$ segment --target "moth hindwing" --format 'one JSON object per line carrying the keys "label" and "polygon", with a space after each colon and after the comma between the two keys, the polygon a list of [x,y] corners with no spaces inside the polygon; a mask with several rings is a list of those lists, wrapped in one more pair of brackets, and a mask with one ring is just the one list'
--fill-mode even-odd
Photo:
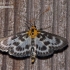
{"label": "moth hindwing", "polygon": [[5,38],[0,41],[0,50],[4,52],[7,52],[11,55],[17,57],[24,57],[31,56],[32,62],[34,61],[36,55],[37,56],[42,56],[40,57],[44,56],[48,56],[52,54],[54,54],[52,53],[56,50],[59,50],[63,48],[68,44],[66,39],[57,35],[49,33],[44,31],[40,31],[35,28],[37,27],[32,26],[34,27],[30,27],[32,28],[27,32],[23,31],[23,32],[16,34],[18,35],[7,37],[9,38]]}

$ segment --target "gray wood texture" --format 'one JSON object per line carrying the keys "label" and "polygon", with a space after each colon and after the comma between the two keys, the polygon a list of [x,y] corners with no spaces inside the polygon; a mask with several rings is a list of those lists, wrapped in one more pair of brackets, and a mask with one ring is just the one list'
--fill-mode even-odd
{"label": "gray wood texture", "polygon": [[[10,5],[14,7],[12,8],[0,8],[0,38],[8,36],[13,34],[13,35],[17,33],[22,31],[27,30],[27,26],[28,25],[29,27],[30,25],[29,23],[34,24],[35,22],[35,26],[36,25],[38,29],[43,28],[43,30],[47,31],[48,32],[56,34],[63,37],[67,38],[68,42],[68,48],[62,52],[55,54],[50,58],[42,60],[37,58],[36,59],[35,63],[32,66],[30,58],[26,59],[18,60],[10,57],[9,55],[0,53],[0,70],[70,70],[70,0],[0,0],[0,6],[8,6]],[[25,24],[28,20],[29,24],[28,22],[27,25]],[[41,13],[41,17],[40,15]],[[2,3],[4,4],[1,4]]]}

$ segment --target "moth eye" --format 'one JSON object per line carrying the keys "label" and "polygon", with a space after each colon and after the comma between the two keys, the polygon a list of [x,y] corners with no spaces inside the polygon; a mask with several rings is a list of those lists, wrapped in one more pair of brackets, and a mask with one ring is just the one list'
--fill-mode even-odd
{"label": "moth eye", "polygon": [[23,47],[20,46],[16,47],[17,52],[18,51],[21,51],[23,49],[21,48]]}
{"label": "moth eye", "polygon": [[51,43],[49,41],[45,41],[44,44],[47,45]]}
{"label": "moth eye", "polygon": [[24,48],[29,49],[29,45],[25,45],[27,46]]}
{"label": "moth eye", "polygon": [[47,47],[46,46],[42,46],[41,50],[43,51],[47,49]]}
{"label": "moth eye", "polygon": [[20,45],[19,44],[19,42],[14,42],[13,44],[16,46]]}

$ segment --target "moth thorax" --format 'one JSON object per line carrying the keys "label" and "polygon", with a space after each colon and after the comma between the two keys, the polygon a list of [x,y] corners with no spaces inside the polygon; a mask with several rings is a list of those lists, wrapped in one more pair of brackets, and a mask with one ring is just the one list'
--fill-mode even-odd
{"label": "moth thorax", "polygon": [[31,45],[33,46],[35,44],[34,39],[33,37],[31,40]]}
{"label": "moth thorax", "polygon": [[32,28],[26,33],[32,38],[35,38],[40,32],[39,33],[35,26],[30,27]]}

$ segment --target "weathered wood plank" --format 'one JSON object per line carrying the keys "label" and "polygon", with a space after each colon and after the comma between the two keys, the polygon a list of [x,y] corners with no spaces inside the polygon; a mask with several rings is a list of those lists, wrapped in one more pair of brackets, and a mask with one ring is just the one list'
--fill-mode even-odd
{"label": "weathered wood plank", "polygon": [[[50,9],[45,13],[43,18],[44,20],[43,21],[43,25],[42,23],[43,27],[43,28],[47,28],[45,29],[44,30],[51,33],[52,32],[52,28],[53,16],[53,0],[45,0],[44,3],[44,11],[47,7],[48,8]],[[47,70],[45,69],[50,70],[52,69],[51,65],[52,61],[51,63],[51,58],[47,59],[46,59],[42,61],[42,69]],[[49,27],[49,28],[48,29],[48,27]]]}
{"label": "weathered wood plank", "polygon": [[[54,28],[53,32],[57,33],[58,35],[66,37],[66,15],[67,3],[66,4],[65,0],[61,0],[63,1],[59,0],[60,1],[55,0],[54,1],[54,12],[56,12],[52,15],[54,15],[53,19],[54,17],[54,23],[53,24],[55,25],[53,26],[57,28]],[[58,53],[58,55],[56,54],[54,55],[53,60],[53,70],[57,70],[55,69],[60,70],[65,70],[65,52],[61,52],[63,53]]]}
{"label": "weathered wood plank", "polygon": [[[9,0],[10,1],[9,2],[13,3],[14,8],[12,9],[0,9],[0,33],[1,31],[0,37],[3,37],[3,35],[6,36],[6,35],[10,36],[9,35],[17,33],[22,31],[28,28],[26,27],[25,23],[26,21],[34,23],[34,21],[32,20],[36,19],[35,22],[36,25],[38,29],[41,28],[47,28],[45,29],[44,30],[51,33],[57,34],[64,37],[67,37],[68,41],[70,41],[70,22],[69,24],[70,20],[70,11],[69,13],[70,9],[70,1],[68,0]],[[70,49],[68,46],[68,49],[65,53],[65,51],[57,54],[53,54],[55,55],[51,58],[45,59],[43,60],[37,59],[35,63],[33,64],[35,65],[31,65],[31,61],[29,57],[28,59],[17,60],[8,56],[7,54],[4,59],[4,55],[3,57],[1,53],[0,56],[0,70],[70,70],[70,61],[69,63],[70,59],[69,57],[70,53],[69,54]],[[48,8],[49,6],[49,10],[40,16],[40,14]],[[7,1],[8,1],[8,0],[0,0],[4,2]],[[8,31],[8,29],[10,30],[12,31]],[[6,32],[2,32],[5,30]],[[28,23],[27,23],[28,25],[30,24]],[[70,47],[70,42],[69,45]],[[4,28],[5,26],[5,29]]]}
{"label": "weathered wood plank", "polygon": [[[13,35],[14,28],[13,30],[14,22],[14,17],[13,19],[14,15],[14,8],[13,3],[14,5],[14,1],[13,0],[9,0],[9,2],[7,2],[9,6],[13,6],[13,7],[13,8],[9,8],[8,11],[9,11],[8,14],[8,36]],[[13,70],[13,60],[9,55],[5,55],[7,56],[6,59],[6,70]]]}
{"label": "weathered wood plank", "polygon": [[[4,12],[5,14],[4,9],[0,8],[0,31],[1,35],[0,33],[0,38],[3,37],[4,29]],[[2,62],[3,64],[2,58],[3,60],[3,56],[0,52],[0,70],[2,70],[2,64],[3,66]],[[3,0],[0,1],[2,2]]]}
{"label": "weathered wood plank", "polygon": [[[21,18],[20,16],[21,6],[21,0],[20,1],[14,0],[14,34],[20,32],[21,28],[20,30],[21,27],[19,26],[23,24],[20,23],[21,19],[20,21]],[[14,59],[13,64],[13,70],[20,70],[20,68],[22,69],[24,68],[21,68],[20,64],[21,66],[21,61],[19,60]],[[23,62],[23,61],[22,60],[22,62]]]}
{"label": "weathered wood plank", "polygon": [[[53,20],[52,29],[52,33],[57,34],[58,26],[57,20],[57,16],[58,10],[57,11],[58,1],[57,0],[53,0]],[[53,58],[52,56],[52,70],[57,70],[57,61],[58,57],[57,59],[57,54],[54,54]]]}
{"label": "weathered wood plank", "polygon": [[[58,16],[57,20],[58,24],[58,34],[62,36],[65,36],[65,32],[66,24],[66,9],[65,11],[66,7],[65,8],[66,4],[63,5],[64,0],[61,1],[61,0],[58,2],[58,15],[56,16]],[[65,53],[63,51],[62,53],[58,53],[57,59],[58,57],[57,62],[57,66],[58,64],[57,69],[58,70],[65,70]]]}
{"label": "weathered wood plank", "polygon": [[67,27],[66,36],[68,40],[68,49],[66,51],[66,55],[65,53],[66,57],[66,70],[70,70],[70,0],[67,0],[67,18],[66,16],[67,22]]}
{"label": "weathered wood plank", "polygon": [[[9,16],[8,18],[9,15],[7,14],[9,13],[9,9],[7,8],[5,8],[4,13],[5,11],[4,17],[5,21],[4,19],[4,35],[2,36],[7,37],[8,35],[8,23],[9,25],[8,21]],[[6,58],[8,57],[4,54],[3,53],[2,65],[2,70],[6,70],[7,67],[6,62],[7,64]],[[6,0],[5,0],[4,4],[5,3],[5,6],[8,6],[6,3],[10,1]]]}

